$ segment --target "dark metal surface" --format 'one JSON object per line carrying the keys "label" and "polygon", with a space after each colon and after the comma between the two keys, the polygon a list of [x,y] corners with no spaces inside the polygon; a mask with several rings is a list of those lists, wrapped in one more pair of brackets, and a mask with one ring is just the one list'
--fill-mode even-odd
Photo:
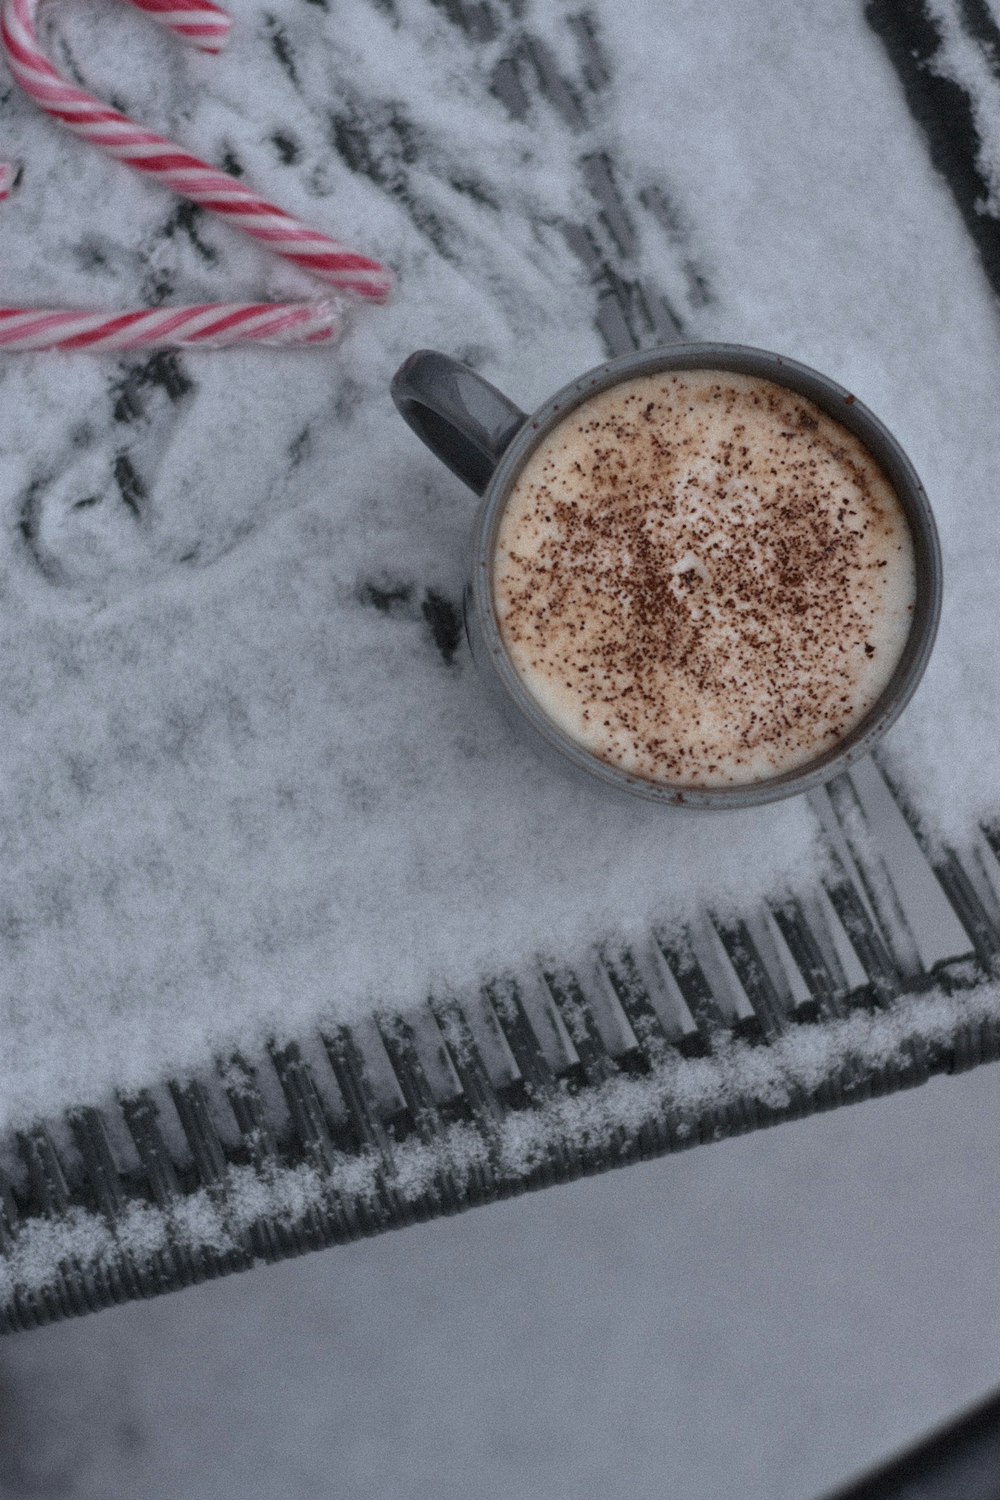
{"label": "dark metal surface", "polygon": [[978,1406],[927,1437],[910,1449],[829,1496],[825,1500],[1000,1500],[1000,1394],[994,1393]]}

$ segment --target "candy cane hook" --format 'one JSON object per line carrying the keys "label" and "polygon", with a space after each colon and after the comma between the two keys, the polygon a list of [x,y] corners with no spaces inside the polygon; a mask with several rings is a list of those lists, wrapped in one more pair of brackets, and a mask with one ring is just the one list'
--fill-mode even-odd
{"label": "candy cane hook", "polygon": [[[217,215],[342,293],[377,303],[386,301],[392,286],[392,274],[378,263],[313,230],[256,195],[231,176],[202,162],[171,142],[133,123],[126,117],[62,78],[40,48],[35,29],[39,0],[0,0],[0,39],[15,80],[48,114],[81,137]],[[336,310],[330,302],[313,306],[244,304],[126,313],[102,320],[98,315],[30,309],[0,309],[0,348],[90,347],[115,348],[175,346],[180,343],[204,343],[258,341],[316,341],[333,336],[337,326]],[[220,51],[230,27],[229,17],[208,0],[130,0],[135,5],[184,40],[208,52]],[[0,200],[9,194],[14,170],[0,164]]]}

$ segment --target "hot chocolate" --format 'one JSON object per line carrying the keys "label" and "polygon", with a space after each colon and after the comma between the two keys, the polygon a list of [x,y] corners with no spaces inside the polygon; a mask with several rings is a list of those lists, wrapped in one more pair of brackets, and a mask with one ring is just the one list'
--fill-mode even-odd
{"label": "hot chocolate", "polygon": [[575,407],[532,451],[510,492],[499,523],[491,573],[494,603],[504,647],[524,686],[545,714],[587,751],[646,780],[684,787],[726,787],[757,783],[802,767],[839,744],[879,699],[894,672],[910,630],[916,590],[913,536],[900,502],[880,466],[855,436],[804,396],[768,380],[719,370],[666,371],[622,382]]}

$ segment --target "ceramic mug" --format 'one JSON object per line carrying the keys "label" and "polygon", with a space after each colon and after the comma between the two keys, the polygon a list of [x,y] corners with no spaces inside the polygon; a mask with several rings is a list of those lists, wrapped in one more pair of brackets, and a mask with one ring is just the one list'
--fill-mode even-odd
{"label": "ceramic mug", "polygon": [[[442,353],[425,350],[412,354],[395,374],[390,393],[402,417],[433,453],[481,498],[472,529],[470,563],[464,598],[465,624],[473,656],[522,724],[559,756],[564,764],[623,792],[662,803],[701,808],[745,807],[781,799],[829,781],[868,752],[898,717],[916,689],[932,649],[942,605],[942,562],[935,523],[924,489],[904,450],[877,417],[840,385],[812,369],[783,356],[744,346],[715,343],[687,343],[619,356],[589,371],[554,393],[534,414],[527,414],[470,368]],[[806,397],[855,435],[886,473],[908,521],[914,544],[917,595],[907,642],[889,683],[869,712],[830,749],[798,768],[762,780],[721,787],[684,786],[643,778],[591,754],[545,714],[516,671],[502,641],[493,594],[493,557],[501,516],[519,472],[535,448],[576,406],[624,381],[668,371],[720,370],[766,379]]]}

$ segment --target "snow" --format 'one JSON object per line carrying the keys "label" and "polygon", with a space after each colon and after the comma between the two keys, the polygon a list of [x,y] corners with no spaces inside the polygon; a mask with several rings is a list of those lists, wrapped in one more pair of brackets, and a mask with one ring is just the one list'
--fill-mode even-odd
{"label": "snow", "polygon": [[[890,68],[855,7],[726,9],[724,24],[698,4],[678,5],[667,28],[651,3],[600,29],[611,80],[577,129],[546,104],[514,120],[488,86],[509,34],[477,47],[424,0],[338,8],[284,1],[241,8],[230,49],[217,60],[192,56],[141,17],[102,3],[58,12],[60,59],[122,105],[211,159],[231,162],[275,201],[397,267],[401,287],[390,309],[360,313],[334,351],[237,353],[142,366],[80,356],[11,358],[0,365],[0,454],[6,543],[0,563],[0,781],[3,1121],[19,1121],[204,1063],[209,1054],[466,985],[543,949],[573,960],[596,934],[633,935],[712,905],[722,910],[814,876],[819,864],[813,817],[803,801],[712,819],[615,801],[557,775],[495,714],[461,647],[438,651],[424,613],[429,597],[459,601],[472,500],[397,420],[386,391],[393,369],[412,348],[430,343],[471,360],[526,408],[603,355],[593,293],[559,226],[593,213],[580,162],[608,150],[634,219],[635,255],[651,283],[669,287],[692,335],[772,346],[828,370],[882,414],[912,452],[940,519],[950,585],[940,640],[925,686],[893,734],[890,749],[926,816],[957,839],[998,799],[989,751],[996,739],[997,509],[988,503],[995,464],[996,315],[969,242],[907,114]],[[158,190],[61,132],[13,89],[0,99],[0,131],[25,173],[1,218],[0,298],[98,306],[305,291],[308,281],[212,221],[186,218]],[[560,66],[580,70],[564,7],[537,19]],[[671,228],[641,203],[671,202]]]}

